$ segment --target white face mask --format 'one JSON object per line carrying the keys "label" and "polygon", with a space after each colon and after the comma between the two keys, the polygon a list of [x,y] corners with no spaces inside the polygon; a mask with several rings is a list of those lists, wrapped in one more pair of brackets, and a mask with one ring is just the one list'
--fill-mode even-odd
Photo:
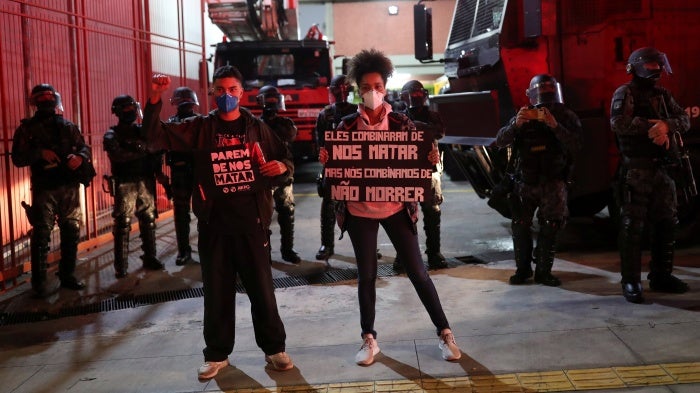
{"label": "white face mask", "polygon": [[380,106],[381,106],[384,100],[384,94],[375,90],[371,90],[366,92],[361,96],[365,107],[366,107],[372,110],[376,110]]}

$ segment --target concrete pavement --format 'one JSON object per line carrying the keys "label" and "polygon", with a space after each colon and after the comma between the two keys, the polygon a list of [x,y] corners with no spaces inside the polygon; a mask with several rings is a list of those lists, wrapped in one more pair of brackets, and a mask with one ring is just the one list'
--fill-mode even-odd
{"label": "concrete pavement", "polygon": [[[467,183],[446,181],[443,209],[443,253],[450,258],[451,268],[430,272],[464,357],[454,364],[441,360],[434,329],[406,276],[390,273],[394,254],[384,234],[380,230],[381,273],[377,287],[377,338],[382,351],[372,367],[358,367],[353,358],[360,345],[356,287],[352,274],[354,261],[348,237],[336,242],[337,255],[326,264],[312,259],[319,245],[318,218],[319,200],[311,183],[294,185],[297,198],[296,247],[304,259],[300,266],[273,262],[274,277],[284,286],[276,290],[279,309],[287,331],[287,350],[297,367],[283,374],[266,368],[263,354],[254,344],[249,302],[244,294],[237,297],[237,341],[228,366],[212,381],[198,382],[195,371],[202,361],[202,299],[196,293],[201,284],[198,265],[174,266],[175,244],[172,218],[158,223],[159,253],[167,266],[163,272],[140,271],[137,251],[132,254],[129,278],[115,280],[111,266],[111,244],[106,244],[82,255],[78,276],[87,281],[88,289],[79,293],[56,289],[46,300],[31,299],[28,283],[0,296],[0,310],[6,318],[0,329],[0,392],[191,392],[208,391],[247,392],[447,392],[623,391],[628,392],[699,392],[700,384],[700,247],[678,250],[676,273],[690,284],[691,292],[679,296],[646,292],[647,303],[638,305],[627,303],[620,294],[616,252],[608,247],[565,247],[556,257],[555,272],[565,283],[557,289],[537,285],[509,286],[506,281],[513,271],[508,221],[499,217],[474,195]],[[336,273],[334,281],[295,285],[295,277],[315,277]],[[22,313],[44,316],[44,321],[19,323],[11,318]],[[273,226],[273,260],[280,261],[278,228]],[[67,317],[60,310],[88,311],[90,305],[99,305],[95,311]],[[604,240],[600,229],[584,236]],[[591,223],[572,223],[573,229],[591,227]],[[139,249],[137,236],[131,249]]]}

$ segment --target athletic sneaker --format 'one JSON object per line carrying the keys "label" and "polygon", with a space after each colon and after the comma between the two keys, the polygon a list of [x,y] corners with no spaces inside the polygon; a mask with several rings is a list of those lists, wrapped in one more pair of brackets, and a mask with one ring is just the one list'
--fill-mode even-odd
{"label": "athletic sneaker", "polygon": [[198,371],[198,375],[199,379],[210,379],[216,376],[220,370],[230,365],[228,359],[221,361],[217,362],[213,361],[207,361],[199,367]]}
{"label": "athletic sneaker", "polygon": [[281,352],[271,355],[266,355],[265,358],[266,362],[270,364],[275,370],[280,371],[284,371],[292,369],[294,365],[291,359],[286,352]]}
{"label": "athletic sneaker", "polygon": [[372,334],[365,334],[364,337],[364,341],[360,349],[356,355],[356,363],[359,365],[367,366],[372,364],[374,361],[374,356],[381,352],[377,342]]}
{"label": "athletic sneaker", "polygon": [[455,341],[453,333],[450,329],[444,329],[440,336],[439,343],[439,347],[442,353],[443,359],[449,361],[453,361],[457,360],[461,358],[461,351],[457,345]]}

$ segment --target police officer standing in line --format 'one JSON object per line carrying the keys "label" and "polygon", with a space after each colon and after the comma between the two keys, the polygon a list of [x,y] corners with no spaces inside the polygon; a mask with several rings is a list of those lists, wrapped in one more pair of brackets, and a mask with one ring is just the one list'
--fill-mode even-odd
{"label": "police officer standing in line", "polygon": [[[190,224],[191,220],[190,213],[191,199],[194,185],[193,158],[190,152],[167,151],[166,156],[166,161],[171,170],[173,203],[174,207],[174,217],[178,254],[176,258],[176,265],[180,266],[195,262],[191,257],[192,249],[189,243],[190,237]],[[177,107],[177,113],[168,119],[168,122],[180,122],[187,118],[198,115],[195,111],[194,107],[199,105],[196,93],[188,87],[178,87],[174,91],[170,101],[172,105]]]}
{"label": "police officer standing in line", "polygon": [[[280,249],[283,260],[297,265],[302,260],[294,249],[294,211],[295,205],[293,191],[293,178],[289,177],[285,185],[273,188],[273,197],[278,223],[280,227],[281,243]],[[261,120],[274,131],[277,136],[290,147],[297,135],[297,129],[294,123],[290,118],[278,115],[278,111],[285,111],[284,97],[275,86],[268,85],[261,88],[257,97],[257,103],[262,109]]]}
{"label": "police officer standing in line", "polygon": [[63,118],[60,97],[52,85],[46,84],[38,84],[31,90],[30,103],[37,108],[34,116],[22,120],[14,135],[12,150],[12,162],[17,167],[29,166],[31,171],[32,208],[28,208],[28,217],[33,229],[31,235],[31,267],[32,271],[31,284],[37,296],[42,297],[46,296],[47,264],[50,236],[56,219],[60,230],[60,241],[61,257],[57,273],[62,288],[77,290],[83,289],[86,285],[74,276],[80,232],[81,212],[79,198],[79,184],[88,185],[94,175],[94,169],[91,164],[91,148],[86,144],[80,131],[76,125]]}
{"label": "police officer standing in line", "polygon": [[[440,205],[443,201],[441,186],[441,171],[437,171],[432,174],[431,185],[431,192],[420,205],[423,213],[424,228],[426,235],[426,253],[428,257],[428,266],[432,269],[446,268],[448,265],[440,251],[441,237],[440,227],[441,223],[441,214]],[[407,109],[403,112],[416,124],[416,129],[427,131],[432,135],[436,142],[444,136],[445,129],[441,119],[439,113],[431,110],[427,107],[428,92],[418,80],[410,80],[403,86],[400,95],[400,99],[405,105]],[[397,254],[393,267],[395,271],[404,271],[403,266]]]}
{"label": "police officer standing in line", "polygon": [[525,283],[533,274],[531,265],[533,254],[531,227],[534,214],[538,212],[539,231],[535,253],[535,267],[534,282],[549,286],[560,286],[560,280],[551,274],[554,258],[557,236],[563,226],[568,215],[568,182],[572,172],[574,152],[580,148],[582,127],[580,121],[574,112],[565,107],[562,101],[560,84],[550,74],[539,74],[532,78],[526,93],[532,106],[521,108],[509,124],[499,130],[496,142],[499,147],[511,146],[516,163],[514,184],[509,199],[512,215],[512,233],[516,271],[509,281],[512,286]]}
{"label": "police officer standing in line", "polygon": [[618,242],[621,260],[622,292],[627,301],[638,304],[643,301],[641,278],[641,246],[645,223],[650,225],[651,242],[650,247],[651,254],[650,271],[647,277],[651,290],[673,293],[683,293],[689,290],[689,285],[672,275],[676,228],[678,224],[676,186],[667,169],[678,163],[672,152],[678,150],[673,137],[673,133],[685,133],[690,127],[689,115],[676,102],[668,90],[656,85],[663,71],[672,72],[665,54],[652,47],[643,47],[632,52],[628,59],[627,73],[632,75],[631,81],[621,86],[615,91],[611,105],[611,127],[616,136],[621,156],[621,170],[618,189],[621,221]]}
{"label": "police officer standing in line", "polygon": [[[329,87],[329,105],[325,106],[319,115],[314,131],[314,138],[319,148],[325,146],[325,131],[334,130],[339,125],[342,118],[350,114],[357,112],[357,105],[352,103],[348,102],[349,93],[353,91],[353,86],[350,84],[345,75],[340,74],[333,77]],[[334,253],[334,238],[335,234],[334,229],[336,220],[335,215],[335,202],[331,199],[329,194],[324,191],[322,173],[320,174],[318,187],[319,194],[322,198],[320,215],[321,235],[321,245],[315,257],[318,260],[328,260]]]}
{"label": "police officer standing in line", "polygon": [[128,272],[129,236],[131,228],[131,218],[135,214],[139,221],[139,227],[143,253],[141,257],[144,269],[155,270],[163,269],[163,264],[156,258],[156,210],[154,190],[155,186],[155,171],[162,158],[161,154],[152,154],[147,151],[147,141],[141,125],[135,122],[141,117],[140,105],[129,95],[119,95],[112,102],[112,113],[118,117],[118,124],[110,128],[104,135],[103,145],[111,164],[114,204],[113,211],[114,261],[115,277],[124,278]]}

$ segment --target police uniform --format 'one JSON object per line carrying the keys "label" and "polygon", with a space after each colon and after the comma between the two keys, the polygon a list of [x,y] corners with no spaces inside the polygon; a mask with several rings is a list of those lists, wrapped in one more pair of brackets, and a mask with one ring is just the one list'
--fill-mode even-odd
{"label": "police uniform", "polygon": [[[431,268],[444,268],[448,266],[440,250],[441,246],[441,213],[440,206],[443,201],[443,196],[441,188],[441,172],[434,172],[431,179],[431,192],[424,201],[420,203],[423,214],[424,230],[426,234],[426,253],[428,257],[428,266]],[[432,111],[425,105],[410,107],[404,112],[415,124],[417,129],[427,131],[436,141],[440,139],[444,136],[445,129],[439,113]],[[398,267],[396,261],[394,267]]]}
{"label": "police uniform", "polygon": [[[50,236],[56,219],[60,230],[61,259],[59,263],[58,274],[62,287],[77,290],[86,286],[74,277],[80,233],[81,216],[79,186],[81,182],[88,185],[93,176],[82,176],[87,167],[92,168],[91,159],[91,148],[85,142],[77,126],[56,113],[52,108],[49,112],[40,110],[31,118],[22,120],[14,135],[12,150],[12,162],[18,167],[30,167],[31,177],[32,207],[28,209],[28,217],[33,229],[31,235],[31,249],[32,287],[39,296],[45,295],[45,285],[47,278],[47,264]],[[82,157],[82,166],[72,171],[67,164],[69,155],[76,155]],[[58,157],[58,162],[49,162],[42,158],[42,150],[52,150]],[[56,93],[51,86],[51,92]]]}
{"label": "police uniform", "polygon": [[[321,247],[316,256],[316,260],[325,260],[334,254],[334,247],[335,203],[330,197],[324,188],[322,176],[320,176],[318,187],[319,189],[319,194],[322,198],[320,215],[321,233]],[[346,116],[357,112],[357,105],[346,102],[337,102],[325,106],[319,115],[314,130],[314,138],[319,148],[325,146],[325,131],[334,130],[339,125],[342,118]]]}
{"label": "police uniform", "polygon": [[581,123],[575,113],[560,103],[554,102],[541,105],[547,107],[557,122],[557,127],[551,128],[541,121],[531,120],[518,127],[515,117],[504,127],[498,133],[496,142],[499,147],[511,146],[516,160],[514,188],[509,197],[509,203],[512,213],[512,221],[511,225],[517,273],[510,280],[510,284],[521,284],[533,274],[531,266],[533,250],[531,229],[533,217],[537,209],[540,227],[535,252],[535,282],[550,286],[560,286],[560,281],[551,274],[558,232],[563,226],[568,215],[568,183],[572,170],[573,153],[580,147]]}
{"label": "police uniform", "polygon": [[[685,133],[690,127],[689,116],[666,89],[655,85],[656,78],[637,77],[635,70],[627,70],[635,75],[631,81],[619,87],[613,95],[611,106],[611,127],[616,137],[620,153],[620,169],[616,195],[620,209],[619,245],[623,294],[628,301],[636,303],[643,301],[641,282],[641,251],[644,228],[648,223],[651,236],[650,250],[651,254],[649,284],[652,289],[667,292],[681,293],[688,290],[689,286],[672,275],[676,228],[678,223],[676,189],[673,179],[669,175],[668,169],[678,163],[672,152],[677,148],[672,141],[669,149],[664,145],[656,145],[648,134],[653,124],[649,119],[662,119],[668,126],[669,136],[676,132]],[[653,48],[643,48],[630,55],[630,65],[637,52],[644,53],[648,51],[658,54]]]}
{"label": "police uniform", "polygon": [[[280,227],[281,245],[280,251],[283,259],[288,262],[299,263],[301,260],[294,248],[294,211],[295,205],[293,191],[293,179],[291,176],[284,185],[274,187],[273,192],[274,205],[277,213],[277,219]],[[290,146],[296,137],[297,129],[293,121],[289,118],[275,115],[262,115],[261,120],[272,129],[277,136],[289,146]]]}
{"label": "police uniform", "polygon": [[[193,261],[191,257],[192,248],[189,243],[190,239],[190,225],[191,219],[190,215],[192,194],[194,185],[193,158],[191,152],[182,152],[170,151],[166,153],[166,161],[171,170],[171,183],[174,212],[174,219],[178,252],[176,260],[176,265],[184,265]],[[180,116],[177,114],[169,118],[167,122],[180,122],[186,118],[195,115],[193,111],[192,114]]]}
{"label": "police uniform", "polygon": [[156,221],[157,213],[155,201],[155,177],[162,161],[162,155],[149,153],[147,149],[147,142],[141,125],[128,121],[120,120],[119,124],[109,129],[104,136],[103,146],[109,157],[112,171],[114,204],[112,216],[114,220],[113,228],[114,244],[114,263],[115,275],[119,278],[126,276],[128,270],[129,236],[131,228],[131,218],[135,214],[139,221],[139,227],[143,253],[141,257],[144,268],[154,270],[163,269],[163,264],[156,258]]}

